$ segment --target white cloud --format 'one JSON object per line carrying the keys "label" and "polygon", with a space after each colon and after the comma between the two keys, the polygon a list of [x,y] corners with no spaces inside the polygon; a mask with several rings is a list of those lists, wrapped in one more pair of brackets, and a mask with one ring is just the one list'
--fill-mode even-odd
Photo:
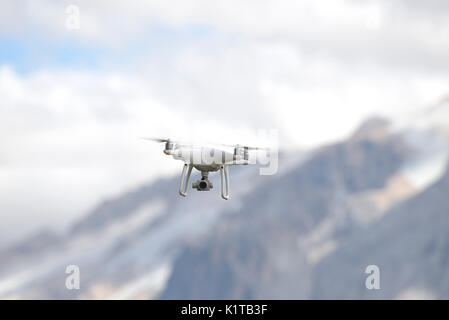
{"label": "white cloud", "polygon": [[[187,26],[199,25],[216,31],[203,39],[196,38],[167,46],[143,46],[135,57],[124,56],[125,66],[116,61],[102,70],[44,69],[37,65],[34,73],[20,75],[7,66],[0,67],[0,207],[1,231],[12,230],[11,235],[34,225],[22,221],[32,219],[33,223],[60,225],[81,214],[101,199],[142,183],[159,174],[170,174],[179,169],[179,162],[165,161],[158,147],[139,140],[141,136],[193,136],[198,132],[205,132],[209,140],[235,142],[234,138],[248,139],[238,133],[250,129],[278,129],[283,142],[292,146],[310,146],[344,137],[366,116],[375,113],[394,115],[406,113],[410,108],[429,103],[447,90],[449,79],[447,71],[449,44],[446,39],[449,23],[441,12],[446,8],[439,1],[436,8],[415,2],[407,6],[403,3],[384,1],[330,1],[324,4],[313,1],[189,1],[49,1],[3,1],[0,5],[0,35],[44,38],[54,41],[75,37],[90,45],[109,45],[105,58],[117,48],[126,47],[131,39],[144,42],[150,26],[161,25],[181,30]],[[73,3],[81,8],[81,29],[75,32],[65,29],[65,6]],[[166,42],[175,41],[167,36]]]}
{"label": "white cloud", "polygon": [[[403,65],[416,68],[426,66],[440,67],[443,61],[447,62],[449,47],[447,36],[449,29],[449,21],[446,17],[449,9],[444,0],[424,2],[414,1],[371,1],[331,0],[324,3],[311,0],[269,0],[263,1],[241,0],[233,0],[222,2],[206,0],[173,0],[169,2],[161,0],[143,1],[98,0],[94,2],[86,0],[42,1],[22,0],[24,1],[4,1],[0,6],[1,29],[9,33],[16,32],[39,34],[49,37],[63,38],[73,36],[92,44],[103,43],[119,46],[124,45],[131,39],[145,39],[146,34],[154,25],[161,25],[173,28],[182,28],[189,25],[199,25],[246,39],[264,41],[287,41],[299,45],[306,51],[336,54],[341,58],[383,60],[393,65]],[[75,32],[65,29],[66,14],[64,9],[71,4],[75,4],[80,8],[81,18],[81,29]]]}
{"label": "white cloud", "polygon": [[170,174],[175,167],[174,163],[162,163],[158,148],[139,138],[145,134],[166,130],[168,126],[160,126],[160,118],[170,114],[174,124],[179,124],[179,120],[152,99],[135,79],[112,75],[86,74],[68,71],[41,72],[21,78],[8,68],[0,68],[0,95],[2,102],[0,109],[0,143],[2,151],[0,158],[0,209],[3,237],[8,230],[20,229],[24,230],[36,223],[42,225],[47,224],[60,225],[83,213],[101,199],[147,181],[157,174]]}

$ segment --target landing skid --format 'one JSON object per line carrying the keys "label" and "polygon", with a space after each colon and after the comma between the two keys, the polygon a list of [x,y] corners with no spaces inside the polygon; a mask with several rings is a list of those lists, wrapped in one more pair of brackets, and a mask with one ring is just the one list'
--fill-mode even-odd
{"label": "landing skid", "polygon": [[[189,182],[193,167],[193,164],[185,163],[184,164],[182,172],[179,189],[179,194],[184,197],[188,196],[187,195],[187,190]],[[226,200],[228,200],[230,195],[229,188],[229,174],[227,165],[222,165],[219,167],[221,178],[221,197]],[[193,188],[196,188],[201,191],[209,191],[212,185],[207,179],[207,173],[202,172],[203,178],[205,177],[207,183],[209,183],[205,185],[211,184],[209,188],[200,190],[198,187],[198,182],[193,184]],[[216,171],[216,169],[213,170]]]}

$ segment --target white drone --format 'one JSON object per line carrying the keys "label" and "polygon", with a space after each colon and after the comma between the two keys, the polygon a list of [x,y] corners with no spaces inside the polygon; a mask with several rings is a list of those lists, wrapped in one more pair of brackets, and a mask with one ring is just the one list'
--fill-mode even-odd
{"label": "white drone", "polygon": [[[187,144],[176,142],[170,139],[160,138],[143,138],[160,143],[165,143],[165,149],[162,151],[167,155],[171,155],[174,159],[184,161],[184,165],[182,171],[179,189],[179,194],[185,197],[187,194],[187,189],[193,167],[201,172],[201,179],[192,184],[192,188],[202,191],[208,191],[213,188],[213,184],[208,179],[209,172],[214,172],[220,170],[221,178],[221,195],[223,199],[229,200],[229,179],[228,166],[233,165],[250,165],[249,156],[249,150],[268,150],[265,148],[261,148],[237,145],[230,145],[220,144],[221,146],[234,148],[234,152],[232,153],[216,148]],[[210,161],[212,156],[213,161]]]}

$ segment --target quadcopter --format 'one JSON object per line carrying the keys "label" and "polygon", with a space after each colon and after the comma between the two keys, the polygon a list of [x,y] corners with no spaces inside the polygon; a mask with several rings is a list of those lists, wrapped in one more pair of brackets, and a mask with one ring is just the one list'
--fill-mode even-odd
{"label": "quadcopter", "polygon": [[262,148],[238,145],[232,145],[220,144],[220,146],[233,148],[233,153],[216,148],[190,144],[186,144],[163,138],[143,138],[145,139],[160,143],[165,143],[164,154],[173,156],[174,160],[180,160],[184,162],[179,188],[179,194],[185,198],[187,195],[187,190],[193,167],[201,172],[201,179],[192,184],[192,188],[201,191],[209,191],[213,188],[213,184],[209,181],[208,177],[210,172],[215,172],[219,170],[221,175],[221,197],[227,201],[229,198],[229,176],[228,167],[231,165],[250,165],[249,156],[249,150],[267,150],[267,148]]}

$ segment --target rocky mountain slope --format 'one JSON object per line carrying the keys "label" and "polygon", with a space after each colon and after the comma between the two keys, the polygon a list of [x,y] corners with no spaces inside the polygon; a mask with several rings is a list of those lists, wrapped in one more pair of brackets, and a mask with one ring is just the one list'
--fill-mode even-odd
{"label": "rocky mountain slope", "polygon": [[[357,210],[363,205],[375,211],[374,205],[368,198],[362,199],[368,191],[385,189],[389,182],[399,170],[410,152],[400,135],[387,134],[387,122],[376,119],[367,123],[347,141],[322,148],[305,163],[283,176],[274,176],[266,187],[258,189],[247,197],[245,205],[233,214],[227,217],[207,236],[194,245],[189,246],[179,255],[166,289],[160,298],[227,299],[243,298],[248,299],[271,298],[307,298],[312,287],[311,277],[314,266],[322,257],[336,249],[340,240],[353,233],[361,224]],[[358,197],[360,203],[356,205],[354,199]]]}
{"label": "rocky mountain slope", "polygon": [[[171,268],[171,262],[183,244],[203,233],[220,220],[221,216],[240,206],[243,198],[261,183],[261,179],[255,166],[247,168],[232,168],[232,200],[228,202],[222,201],[216,189],[209,193],[200,193],[189,190],[189,198],[181,198],[177,193],[179,177],[159,180],[126,193],[119,197],[105,201],[77,222],[65,233],[59,234],[46,230],[0,252],[0,298],[153,298],[163,286]],[[79,266],[82,274],[81,290],[67,290],[65,286],[65,267],[73,264]],[[218,187],[218,175],[214,175],[210,178]]]}
{"label": "rocky mountain slope", "polygon": [[[441,179],[424,191],[393,208],[381,220],[367,228],[361,228],[341,242],[339,248],[327,257],[313,270],[313,288],[309,298],[379,298],[386,299],[415,297],[424,298],[439,298],[449,299],[449,170]],[[366,266],[372,264],[379,265],[381,278],[381,290],[366,290],[363,281],[365,276],[362,272]]]}
{"label": "rocky mountain slope", "polygon": [[[209,193],[190,191],[188,199],[177,196],[178,177],[159,180],[102,203],[62,234],[44,231],[0,252],[0,298],[144,298],[209,298],[405,298],[423,295],[430,297],[447,297],[447,276],[441,275],[447,267],[448,205],[444,196],[448,193],[447,176],[441,170],[423,171],[437,159],[443,169],[447,160],[448,140],[445,134],[428,127],[393,129],[387,120],[375,118],[366,122],[347,140],[300,154],[280,155],[278,174],[271,176],[260,176],[256,166],[231,168],[232,199],[228,201],[220,200],[218,187]],[[366,264],[377,264],[381,269],[381,290],[372,292],[364,289]],[[79,265],[81,273],[81,290],[67,290],[65,286],[66,265]],[[424,172],[424,179],[412,179],[415,172]],[[219,175],[211,175],[212,181],[219,187]]]}

